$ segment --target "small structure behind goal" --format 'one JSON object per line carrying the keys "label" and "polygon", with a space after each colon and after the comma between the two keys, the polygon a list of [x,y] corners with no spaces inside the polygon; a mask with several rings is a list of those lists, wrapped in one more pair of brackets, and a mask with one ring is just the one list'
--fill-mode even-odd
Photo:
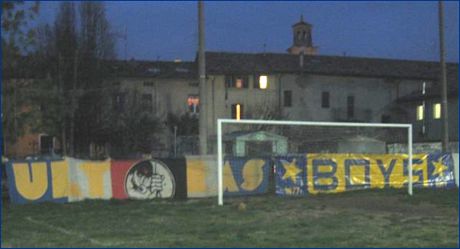
{"label": "small structure behind goal", "polygon": [[[409,196],[413,194],[412,159],[412,124],[367,123],[335,122],[286,121],[276,120],[249,120],[217,119],[217,132],[218,192],[218,205],[223,205],[224,189],[224,179],[223,175],[224,159],[224,148],[223,139],[225,134],[223,132],[223,125],[232,125],[233,129],[228,130],[228,134],[240,130],[235,126],[241,126],[242,131],[244,126],[256,126],[252,128],[258,133],[266,127],[271,127],[274,129],[282,130],[282,133],[288,134],[296,141],[291,143],[295,144],[299,151],[304,147],[311,148],[311,144],[315,144],[312,152],[317,152],[326,151],[330,153],[327,149],[329,145],[333,152],[348,153],[365,153],[365,148],[370,148],[381,151],[381,143],[378,139],[368,138],[362,134],[375,134],[379,133],[382,138],[391,137],[393,132],[381,132],[372,130],[373,128],[382,129],[388,129],[395,128],[401,130],[408,130],[400,134],[407,140],[407,151],[408,157],[407,170],[407,184]],[[308,128],[301,131],[291,128],[295,127]],[[319,140],[320,136],[328,139]],[[361,145],[354,146],[358,141]],[[296,133],[302,133],[303,137]],[[343,131],[344,135],[338,134]],[[347,151],[347,149],[354,151]]]}

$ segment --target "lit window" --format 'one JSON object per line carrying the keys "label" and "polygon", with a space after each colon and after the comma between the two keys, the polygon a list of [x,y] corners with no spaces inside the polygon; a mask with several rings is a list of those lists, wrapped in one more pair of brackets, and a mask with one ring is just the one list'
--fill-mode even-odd
{"label": "lit window", "polygon": [[238,77],[235,81],[235,87],[238,88],[243,88],[243,79],[239,78]]}
{"label": "lit window", "polygon": [[439,103],[435,103],[433,106],[433,118],[436,119],[440,119],[441,117],[441,104]]}
{"label": "lit window", "polygon": [[187,104],[188,106],[189,112],[194,113],[198,113],[199,111],[199,97],[196,95],[190,95],[187,100]]}
{"label": "lit window", "polygon": [[417,120],[419,121],[424,119],[424,107],[423,105],[419,105],[418,107],[417,105]]}
{"label": "lit window", "polygon": [[248,77],[246,76],[242,76],[226,75],[225,80],[226,87],[231,88],[248,88]]}
{"label": "lit window", "polygon": [[232,107],[232,118],[238,120],[240,120],[243,115],[243,105],[239,104],[233,104]]}
{"label": "lit window", "polygon": [[262,89],[267,89],[268,85],[268,76],[264,75],[260,75],[262,76],[259,76],[259,88]]}

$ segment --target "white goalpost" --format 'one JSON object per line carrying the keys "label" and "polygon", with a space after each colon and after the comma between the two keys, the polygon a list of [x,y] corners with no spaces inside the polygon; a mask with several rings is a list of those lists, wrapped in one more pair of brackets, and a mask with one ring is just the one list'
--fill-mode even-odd
{"label": "white goalpost", "polygon": [[359,128],[363,127],[372,128],[398,128],[407,129],[407,143],[408,165],[408,194],[413,195],[412,151],[412,124],[379,123],[363,123],[341,122],[324,122],[302,121],[291,121],[269,120],[252,120],[246,119],[242,120],[228,119],[217,119],[217,155],[218,167],[217,172],[218,176],[218,205],[223,205],[223,197],[224,193],[223,184],[223,163],[223,133],[222,126],[225,124],[243,124],[252,125],[295,126],[338,127],[350,127]]}

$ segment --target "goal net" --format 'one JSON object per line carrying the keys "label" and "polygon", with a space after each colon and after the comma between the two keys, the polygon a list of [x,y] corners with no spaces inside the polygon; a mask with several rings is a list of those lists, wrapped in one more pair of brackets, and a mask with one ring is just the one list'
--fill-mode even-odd
{"label": "goal net", "polygon": [[[330,122],[218,119],[217,134],[218,192],[218,204],[223,205],[224,196],[275,193],[279,195],[293,195],[297,196],[320,193],[336,193],[350,190],[376,188],[406,188],[411,196],[413,185],[424,184],[423,173],[413,175],[414,170],[420,173],[424,169],[413,169],[412,140],[412,124],[397,124]],[[424,163],[415,165],[420,168]],[[401,150],[395,150],[394,144]]]}

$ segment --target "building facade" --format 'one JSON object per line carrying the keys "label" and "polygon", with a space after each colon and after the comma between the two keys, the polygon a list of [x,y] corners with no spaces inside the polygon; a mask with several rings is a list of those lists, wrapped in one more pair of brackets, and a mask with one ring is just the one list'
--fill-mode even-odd
{"label": "building facade", "polygon": [[[128,102],[133,99],[141,100],[146,109],[165,122],[162,131],[158,131],[161,135],[152,148],[152,155],[157,156],[166,156],[198,153],[198,132],[183,134],[184,124],[178,129],[167,125],[168,116],[188,116],[197,118],[200,111],[205,111],[209,149],[208,154],[215,153],[217,122],[218,118],[249,119],[274,119],[316,121],[382,123],[412,123],[414,127],[414,142],[441,142],[441,120],[439,116],[439,84],[440,68],[439,63],[434,62],[317,55],[317,48],[313,46],[312,25],[304,22],[302,17],[292,28],[293,43],[286,53],[244,53],[206,52],[206,108],[200,107],[197,67],[197,60],[184,62],[176,61],[112,61],[107,63],[111,77],[106,79],[120,89],[114,96],[111,108],[115,112],[129,112]],[[458,64],[448,63],[450,140],[458,144]],[[178,150],[178,144],[186,143],[181,137],[187,137],[190,146]]]}

